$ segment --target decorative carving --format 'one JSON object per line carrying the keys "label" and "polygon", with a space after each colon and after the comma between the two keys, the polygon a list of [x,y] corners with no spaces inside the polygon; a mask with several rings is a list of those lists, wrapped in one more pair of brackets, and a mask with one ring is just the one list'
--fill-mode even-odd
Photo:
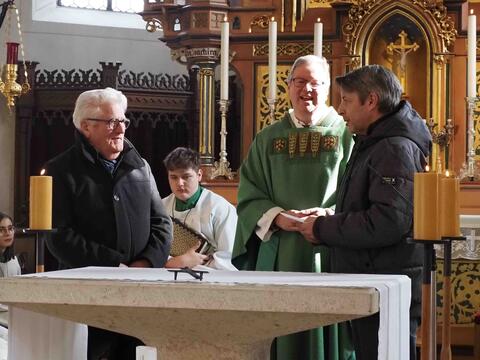
{"label": "decorative carving", "polygon": [[169,96],[164,94],[165,93],[161,93],[157,95],[146,96],[148,95],[133,95],[127,94],[129,109],[137,108],[148,109],[152,109],[159,110],[157,109],[176,111],[187,111],[189,104],[189,100],[188,96],[182,97],[174,95]]}
{"label": "decorative carving", "polygon": [[434,62],[438,70],[443,70],[447,62],[446,54],[435,54],[433,58],[434,60]]}
{"label": "decorative carving", "polygon": [[72,124],[72,120],[73,110],[38,110],[32,119],[33,121],[33,126],[37,125],[37,123],[43,123],[49,126],[53,126],[55,122],[55,124],[62,124],[68,126]]}
{"label": "decorative carving", "polygon": [[195,12],[193,13],[192,14],[193,18],[193,22],[192,27],[195,28],[208,28],[209,13],[207,12]]}
{"label": "decorative carving", "polygon": [[354,70],[360,67],[361,65],[361,57],[359,56],[352,56],[347,62],[347,72],[350,71]]}
{"label": "decorative carving", "polygon": [[222,23],[224,19],[227,15],[227,13],[223,12],[212,12],[211,14],[210,29],[216,29],[220,30],[221,26],[220,24]]}
{"label": "decorative carving", "polygon": [[185,75],[180,75],[156,74],[148,73],[146,74],[142,72],[137,74],[131,71],[121,70],[118,74],[118,81],[119,87],[128,88],[134,88],[154,90],[163,90],[186,91],[190,90],[190,84],[189,77]]}
{"label": "decorative carving", "polygon": [[146,20],[146,29],[147,31],[152,33],[163,29],[163,25],[161,20],[159,19],[153,18]]}
{"label": "decorative carving", "polygon": [[[452,261],[452,286],[452,303],[451,322],[459,324],[464,323],[471,323],[474,315],[478,310],[480,306],[479,287],[480,289],[480,262],[459,259]],[[443,283],[443,260],[437,260],[437,314],[441,320],[443,313],[443,298],[444,294]]]}
{"label": "decorative carving", "polygon": [[37,70],[35,73],[35,87],[38,88],[97,88],[101,86],[101,75],[100,70],[92,70],[94,69],[86,70],[77,70],[74,69],[70,70],[55,70],[51,71],[45,70]]}
{"label": "decorative carving", "polygon": [[[345,40],[345,45],[350,55],[354,55],[355,51],[355,44],[360,32],[369,16],[376,11],[379,6],[385,7],[385,1],[377,0],[359,0],[354,2],[348,13],[348,19],[343,25],[342,30]],[[447,14],[447,9],[442,3],[429,0],[409,0],[412,4],[418,7],[418,12],[430,15],[437,27],[437,34],[442,40],[444,50],[450,46],[456,38],[457,32],[454,26],[454,22]]]}
{"label": "decorative carving", "polygon": [[266,29],[268,28],[269,20],[270,22],[269,16],[265,15],[261,15],[259,16],[255,16],[250,23],[249,30],[249,32],[252,32],[252,30],[254,27],[258,27],[261,29]]}
{"label": "decorative carving", "polygon": [[[335,0],[308,0],[307,7],[308,8],[331,8],[331,5],[334,3],[339,2]],[[354,2],[352,1],[342,1],[343,3],[348,2]]]}
{"label": "decorative carving", "polygon": [[138,127],[141,122],[146,122],[150,124],[152,128],[156,128],[159,123],[167,123],[171,129],[177,124],[180,123],[188,124],[188,114],[184,113],[163,112],[151,111],[129,111],[125,115],[131,120],[134,127]]}
{"label": "decorative carving", "polygon": [[[268,89],[268,65],[257,65],[256,88],[258,92],[256,98],[256,108],[255,112],[256,120],[256,130],[257,132],[268,125],[272,117],[270,113],[270,106],[267,99]],[[290,102],[288,96],[288,86],[286,82],[291,65],[277,65],[277,97],[275,105],[275,119],[281,119],[283,115],[287,112],[290,107]]]}
{"label": "decorative carving", "polygon": [[431,14],[435,20],[440,29],[439,36],[443,39],[446,44],[445,48],[451,46],[455,40],[457,33],[454,22],[447,14],[447,9],[442,3],[437,1],[433,2],[429,0],[413,0],[413,5],[419,5],[422,9],[424,11]]}
{"label": "decorative carving", "polygon": [[[284,56],[298,57],[310,54],[313,54],[313,47],[314,47],[312,43],[277,43],[277,55]],[[253,44],[253,56],[268,56],[268,44]],[[322,48],[322,54],[327,55],[332,55],[332,43],[323,43]]]}

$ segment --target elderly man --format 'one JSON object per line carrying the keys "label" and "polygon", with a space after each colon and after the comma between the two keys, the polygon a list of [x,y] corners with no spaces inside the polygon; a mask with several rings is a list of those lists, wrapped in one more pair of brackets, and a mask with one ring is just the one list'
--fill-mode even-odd
{"label": "elderly man", "polygon": [[[330,84],[329,66],[324,58],[310,55],[296,59],[288,76],[288,91],[293,108],[280,120],[258,133],[241,168],[237,210],[238,220],[233,255],[233,263],[238,269],[251,270],[309,272],[328,270],[327,249],[306,243],[297,231],[296,222],[284,215],[291,209],[302,209],[315,206],[329,208],[335,204],[337,181],[343,172],[351,151],[352,140],[343,120],[332,107],[326,105]],[[348,354],[342,354],[349,345],[341,339],[336,345],[337,336],[332,333],[324,338],[322,328],[277,339],[272,349],[272,358],[283,359],[336,359],[339,354],[341,359],[349,359]]]}
{"label": "elderly man", "polygon": [[[430,133],[421,118],[408,102],[401,100],[402,89],[399,81],[392,72],[378,65],[371,65],[356,70],[335,80],[340,87],[342,101],[339,109],[352,133],[357,134],[352,155],[338,191],[335,215],[329,216],[309,217],[299,228],[308,240],[315,245],[323,244],[331,248],[333,271],[347,273],[406,274],[412,279],[412,300],[410,314],[411,333],[410,358],[415,360],[415,334],[420,315],[422,256],[421,246],[407,243],[406,238],[411,236],[413,217],[412,199],[414,173],[423,171],[432,145]],[[352,321],[356,355],[358,360],[377,359],[379,316],[375,315]]]}
{"label": "elderly man", "polygon": [[[77,99],[73,116],[75,128],[75,145],[46,164],[47,173],[53,177],[53,222],[58,231],[46,244],[62,268],[92,266],[163,267],[168,257],[172,236],[172,223],[162,204],[150,167],[124,135],[130,122],[125,116],[128,101],[122,93],[111,88],[83,92]],[[129,337],[89,327],[89,342],[88,347],[89,359],[119,359],[135,357],[135,347],[140,341]]]}

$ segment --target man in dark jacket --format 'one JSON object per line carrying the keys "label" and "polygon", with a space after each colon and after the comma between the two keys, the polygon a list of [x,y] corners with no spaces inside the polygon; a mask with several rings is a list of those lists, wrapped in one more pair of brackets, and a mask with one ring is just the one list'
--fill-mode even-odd
{"label": "man in dark jacket", "polygon": [[[172,238],[172,226],[171,221],[162,204],[150,167],[124,135],[130,121],[124,117],[128,101],[122,93],[111,88],[85,91],[77,99],[73,116],[75,128],[75,145],[46,164],[47,173],[53,177],[53,222],[58,231],[47,243],[49,249],[59,262],[61,268],[72,268],[91,266],[163,267],[168,257]],[[130,359],[135,357],[135,346],[141,344],[139,340],[122,335],[90,327],[88,342],[88,359]]]}
{"label": "man in dark jacket", "polygon": [[[406,239],[411,235],[413,219],[413,173],[423,171],[431,148],[431,136],[422,119],[407,101],[401,101],[402,88],[398,80],[389,70],[377,65],[369,65],[356,70],[336,79],[341,91],[341,103],[338,109],[351,132],[356,135],[354,148],[337,193],[336,210],[335,215],[312,217],[298,227],[308,241],[331,247],[333,271],[343,273],[407,274],[412,282],[412,299],[410,313],[410,357],[415,360],[415,333],[420,318],[422,253],[421,246],[407,243]],[[369,317],[352,321],[354,340],[357,360],[377,359],[379,318],[378,313]]]}

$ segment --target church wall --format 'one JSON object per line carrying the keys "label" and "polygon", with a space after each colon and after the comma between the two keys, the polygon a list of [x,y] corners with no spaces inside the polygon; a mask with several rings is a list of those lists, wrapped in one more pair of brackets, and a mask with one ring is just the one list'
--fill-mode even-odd
{"label": "church wall", "polygon": [[[119,15],[120,21],[114,22],[106,20],[109,26],[97,26],[81,25],[63,22],[51,22],[36,20],[35,16],[41,10],[52,18],[54,14],[56,0],[34,0],[32,1],[15,1],[21,17],[26,60],[40,62],[36,70],[75,69],[95,69],[100,68],[99,61],[114,62],[121,62],[123,70],[130,70],[136,73],[142,72],[178,74],[187,74],[186,67],[170,60],[170,50],[157,38],[162,35],[158,33],[150,34],[143,28],[133,28],[137,16],[137,24],[144,22],[139,15],[113,14],[108,15]],[[14,115],[9,113],[2,96],[0,103],[0,210],[13,214],[14,183],[15,131]],[[83,20],[90,22],[97,17],[105,16],[105,12],[90,10],[67,9],[73,16],[69,18],[61,17],[64,21]],[[0,52],[0,65],[4,64],[5,50],[2,45]],[[4,35],[5,29],[2,25],[0,37]],[[124,22],[129,28],[116,27],[111,25],[123,26]],[[128,16],[133,17],[133,21],[126,21]]]}
{"label": "church wall", "polygon": [[13,215],[14,181],[14,155],[15,129],[14,112],[10,113],[6,105],[6,102],[3,97],[0,100],[0,211]]}

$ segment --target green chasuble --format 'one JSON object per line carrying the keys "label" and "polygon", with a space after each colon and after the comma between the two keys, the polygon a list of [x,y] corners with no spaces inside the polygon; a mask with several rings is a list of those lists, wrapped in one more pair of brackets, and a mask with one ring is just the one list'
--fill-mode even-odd
{"label": "green chasuble", "polygon": [[[329,113],[318,125],[307,128],[296,128],[289,114],[279,121],[265,128],[257,134],[251,146],[247,157],[241,167],[237,209],[238,219],[232,262],[238,269],[248,270],[306,272],[314,272],[321,271],[327,272],[329,268],[328,249],[322,246],[313,246],[298,232],[275,231],[268,241],[261,241],[256,234],[257,223],[264,213],[277,206],[286,210],[295,209],[299,210],[315,207],[332,207],[335,203],[336,189],[349,157],[353,143],[352,138],[342,118],[331,108]],[[272,349],[272,359],[285,360],[339,360],[354,359],[353,348],[345,331],[338,331],[338,325],[332,325],[324,332],[322,328],[277,338]]]}

